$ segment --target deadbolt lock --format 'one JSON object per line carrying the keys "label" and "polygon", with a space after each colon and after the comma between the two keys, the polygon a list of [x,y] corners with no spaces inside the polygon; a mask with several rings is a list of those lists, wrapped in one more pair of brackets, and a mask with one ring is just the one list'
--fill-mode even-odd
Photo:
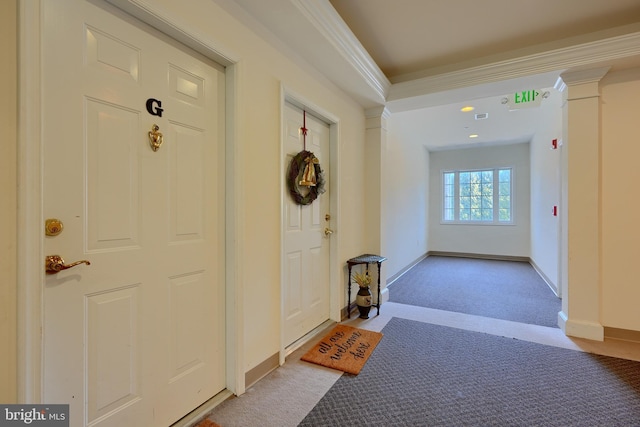
{"label": "deadbolt lock", "polygon": [[64,226],[61,220],[53,218],[45,220],[45,235],[48,236],[56,236],[60,234],[63,230]]}

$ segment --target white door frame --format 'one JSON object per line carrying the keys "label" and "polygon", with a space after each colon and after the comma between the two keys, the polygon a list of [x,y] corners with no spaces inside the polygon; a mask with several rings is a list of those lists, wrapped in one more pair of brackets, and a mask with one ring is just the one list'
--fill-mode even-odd
{"label": "white door frame", "polygon": [[[44,361],[42,331],[43,318],[44,252],[43,248],[44,230],[42,182],[43,146],[47,136],[42,134],[41,42],[43,26],[42,17],[42,5],[45,0],[19,0],[18,66],[19,70],[18,143],[18,249],[17,278],[18,300],[18,403],[43,403],[43,365]],[[242,300],[242,272],[237,262],[243,249],[243,215],[245,211],[240,193],[242,186],[239,161],[243,156],[240,145],[236,143],[242,128],[238,125],[239,58],[223,50],[201,35],[192,34],[184,24],[164,14],[159,8],[133,0],[105,0],[225,67],[226,103],[225,173],[226,237],[225,247],[226,265],[226,393],[241,394],[245,392],[243,318],[242,305],[235,303]]]}
{"label": "white door frame", "polygon": [[329,279],[330,283],[329,296],[329,319],[337,322],[341,321],[340,306],[342,291],[340,278],[341,270],[338,265],[338,253],[340,234],[339,199],[339,158],[338,154],[339,138],[339,120],[336,116],[314,104],[301,95],[282,85],[280,106],[281,118],[280,169],[281,182],[280,199],[281,216],[280,266],[281,300],[280,342],[279,361],[280,366],[284,364],[288,349],[284,336],[286,316],[284,299],[286,279],[284,262],[285,258],[285,231],[286,227],[285,198],[289,193],[287,189],[286,176],[288,166],[285,161],[285,150],[284,145],[286,138],[285,116],[284,111],[286,102],[296,106],[310,113],[329,124],[330,129],[329,142],[330,152],[329,161],[331,166],[328,179],[329,183],[329,198],[331,220],[334,233],[329,240]]}

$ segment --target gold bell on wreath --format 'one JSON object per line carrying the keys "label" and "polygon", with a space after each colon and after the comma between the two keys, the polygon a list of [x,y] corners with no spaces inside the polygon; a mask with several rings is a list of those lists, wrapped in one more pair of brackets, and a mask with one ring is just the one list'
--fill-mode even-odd
{"label": "gold bell on wreath", "polygon": [[315,164],[319,164],[319,160],[312,154],[311,154],[303,160],[306,164],[304,169],[303,176],[301,181],[299,181],[299,185],[311,187],[312,186],[316,186],[317,180],[315,169]]}

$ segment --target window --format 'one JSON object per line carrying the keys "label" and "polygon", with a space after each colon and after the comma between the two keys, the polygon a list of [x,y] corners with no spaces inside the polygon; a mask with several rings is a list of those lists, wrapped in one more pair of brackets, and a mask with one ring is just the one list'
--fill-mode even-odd
{"label": "window", "polygon": [[449,171],[443,172],[443,200],[442,221],[446,223],[479,223],[512,224],[512,168],[498,168],[496,169],[460,171]]}

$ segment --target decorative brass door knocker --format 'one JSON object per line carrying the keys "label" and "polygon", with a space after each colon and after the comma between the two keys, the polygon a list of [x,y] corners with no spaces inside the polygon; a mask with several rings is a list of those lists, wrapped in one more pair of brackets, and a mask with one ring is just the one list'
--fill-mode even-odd
{"label": "decorative brass door knocker", "polygon": [[152,126],[152,130],[148,132],[149,141],[152,148],[154,152],[158,150],[162,144],[163,142],[163,135],[159,130],[159,126],[155,124]]}

